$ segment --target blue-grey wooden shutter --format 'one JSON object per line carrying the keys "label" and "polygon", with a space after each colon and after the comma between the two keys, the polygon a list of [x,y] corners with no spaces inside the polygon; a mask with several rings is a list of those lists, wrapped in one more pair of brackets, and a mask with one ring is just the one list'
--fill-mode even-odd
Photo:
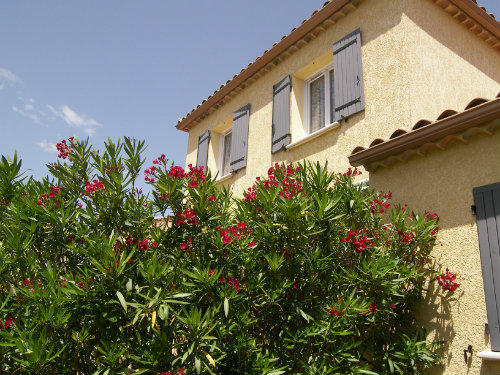
{"label": "blue-grey wooden shutter", "polygon": [[500,183],[496,183],[489,185],[480,187],[473,189],[473,193],[477,217],[476,216],[481,259],[485,297],[491,348],[494,351],[500,351],[500,244]]}
{"label": "blue-grey wooden shutter", "polygon": [[334,117],[336,121],[361,111],[365,108],[362,68],[361,53],[361,41],[360,30],[359,28],[335,43],[333,49],[334,72],[335,112]]}
{"label": "blue-grey wooden shutter", "polygon": [[290,142],[291,135],[290,134],[290,102],[291,78],[289,75],[273,86],[273,101],[272,124],[272,143],[271,152],[274,153],[286,147]]}
{"label": "blue-grey wooden shutter", "polygon": [[230,165],[230,171],[233,172],[238,170],[246,166],[247,156],[248,131],[250,111],[250,103],[233,113],[233,122],[231,146]]}
{"label": "blue-grey wooden shutter", "polygon": [[203,166],[205,171],[206,171],[207,167],[208,153],[210,138],[210,132],[211,131],[207,130],[200,136],[199,137],[198,144],[197,163],[197,167]]}

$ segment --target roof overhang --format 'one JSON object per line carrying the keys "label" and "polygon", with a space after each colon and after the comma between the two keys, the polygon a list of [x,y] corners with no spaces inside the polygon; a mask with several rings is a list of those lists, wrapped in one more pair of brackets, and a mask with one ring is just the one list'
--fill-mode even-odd
{"label": "roof overhang", "polygon": [[434,148],[445,149],[458,140],[466,143],[472,136],[482,133],[492,135],[500,126],[500,98],[497,98],[449,116],[415,129],[409,132],[399,130],[394,133],[395,137],[386,141],[376,139],[368,149],[361,147],[355,148],[349,157],[350,164],[354,166],[364,166],[368,171],[373,172],[380,166],[388,167],[398,161],[406,161],[414,155],[425,155]]}
{"label": "roof overhang", "polygon": [[[177,120],[176,128],[187,132],[194,126],[234,97],[259,78],[277,65],[283,60],[317,37],[320,33],[356,8],[362,0],[330,0],[320,9],[316,11],[298,27],[293,29],[289,34],[284,36],[268,50],[235,75],[205,100],[184,117]],[[468,29],[496,49],[500,51],[500,24],[493,16],[489,14],[473,0],[431,0]]]}

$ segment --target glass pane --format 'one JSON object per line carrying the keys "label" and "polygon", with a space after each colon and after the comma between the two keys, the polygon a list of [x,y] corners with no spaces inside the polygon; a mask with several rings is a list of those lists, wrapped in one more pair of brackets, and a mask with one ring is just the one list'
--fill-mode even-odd
{"label": "glass pane", "polygon": [[335,109],[334,90],[334,79],[333,70],[330,70],[329,72],[330,88],[330,116],[331,122],[332,124],[335,120]]}
{"label": "glass pane", "polygon": [[223,176],[229,173],[230,167],[230,158],[231,146],[232,134],[231,132],[226,135],[225,134],[223,145],[224,148],[223,153],[223,163],[222,176]]}
{"label": "glass pane", "polygon": [[323,75],[310,83],[310,131],[311,133],[320,129],[325,126],[325,83],[324,85],[325,78]]}

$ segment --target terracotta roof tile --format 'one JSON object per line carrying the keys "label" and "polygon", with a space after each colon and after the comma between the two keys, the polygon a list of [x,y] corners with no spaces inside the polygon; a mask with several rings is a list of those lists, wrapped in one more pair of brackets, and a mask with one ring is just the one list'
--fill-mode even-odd
{"label": "terracotta roof tile", "polygon": [[[282,36],[279,42],[274,43],[271,49],[266,49],[263,54],[257,57],[251,62],[237,74],[223,84],[217,89],[205,100],[185,116],[179,119],[176,127],[181,130],[188,130],[188,124],[183,124],[184,121],[191,121],[202,115],[198,114],[192,119],[188,119],[195,114],[195,111],[199,109],[202,104],[207,103],[206,110],[210,109],[215,103],[208,103],[212,97],[217,96],[217,100],[223,99],[229,93],[222,93],[222,90],[245,72],[253,67],[256,62],[267,55],[274,50],[279,48],[279,45],[283,43],[296,32],[299,31],[299,37],[303,37],[312,31],[318,25],[314,24],[310,30],[298,30],[315,16],[317,16],[318,24],[324,21],[319,15],[323,12],[332,11],[329,17],[338,11],[342,9],[348,4],[357,4],[360,0],[331,0],[325,2],[321,9],[314,10],[310,17],[305,19],[301,22],[301,26],[293,28],[288,34]],[[469,5],[468,3],[472,2],[475,8],[493,19],[497,23],[493,27],[498,29],[498,33],[500,36],[500,24],[492,14],[488,13],[484,7],[478,5],[476,0],[455,0],[455,3],[460,2],[464,2]],[[430,0],[441,6],[445,11],[454,4],[448,2],[448,0],[444,0],[442,5],[442,0]],[[480,26],[479,30],[474,31],[471,27],[466,26],[478,35],[483,33],[483,30]],[[500,42],[494,45],[499,48]],[[335,6],[339,3],[339,7]],[[301,32],[305,35],[300,35]]]}
{"label": "terracotta roof tile", "polygon": [[381,166],[388,167],[399,161],[406,161],[414,155],[424,155],[436,148],[445,149],[457,141],[465,142],[477,134],[493,134],[500,126],[500,92],[495,99],[487,100],[483,98],[476,98],[469,102],[463,111],[459,112],[450,109],[446,110],[433,122],[426,120],[419,120],[408,132],[403,129],[397,129],[387,141],[380,138],[374,139],[368,148],[361,146],[355,147],[348,159],[353,166],[363,165],[369,171],[373,171]]}

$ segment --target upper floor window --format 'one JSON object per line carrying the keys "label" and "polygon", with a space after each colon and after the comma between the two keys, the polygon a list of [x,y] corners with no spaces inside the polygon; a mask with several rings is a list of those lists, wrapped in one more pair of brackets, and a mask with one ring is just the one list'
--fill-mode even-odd
{"label": "upper floor window", "polygon": [[219,176],[222,177],[228,175],[230,172],[231,149],[232,133],[232,128],[221,134],[220,138],[219,149],[219,166],[218,164]]}
{"label": "upper floor window", "polygon": [[309,134],[321,129],[334,122],[334,83],[333,66],[330,64],[309,78],[305,80],[305,98],[304,102],[305,106],[306,122],[305,131]]}

